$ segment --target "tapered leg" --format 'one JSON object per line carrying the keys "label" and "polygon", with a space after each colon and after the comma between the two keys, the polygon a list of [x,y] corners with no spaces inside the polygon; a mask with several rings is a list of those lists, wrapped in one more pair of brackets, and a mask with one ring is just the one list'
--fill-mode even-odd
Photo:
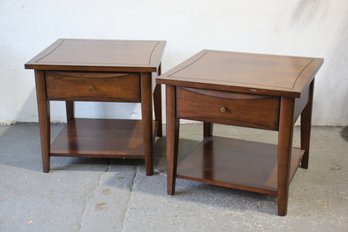
{"label": "tapered leg", "polygon": [[141,101],[142,115],[143,133],[144,149],[145,163],[146,171],[146,175],[151,176],[153,173],[153,146],[152,123],[152,86],[151,73],[141,73]]}
{"label": "tapered leg", "polygon": [[[67,123],[75,118],[74,101],[66,101],[66,109]],[[75,123],[68,125],[68,136],[75,135],[77,134],[77,130],[76,125]],[[76,144],[72,143],[69,143],[68,146],[70,150],[72,150],[76,149]]]}
{"label": "tapered leg", "polygon": [[203,130],[203,136],[204,138],[211,137],[213,133],[213,125],[212,123],[204,122],[203,125],[204,129]]}
{"label": "tapered leg", "polygon": [[174,86],[166,85],[166,126],[167,148],[167,194],[173,195],[175,191],[176,172],[177,168],[178,149],[179,131],[179,119],[176,118],[176,113],[175,88]]}
{"label": "tapered leg", "polygon": [[278,190],[277,194],[278,202],[278,216],[285,216],[287,213],[287,209],[289,188],[291,152],[292,145],[293,131],[294,103],[294,99],[291,98],[281,97],[280,116],[279,128],[278,143],[278,167],[277,180]]}
{"label": "tapered leg", "polygon": [[309,157],[310,140],[311,128],[312,107],[313,100],[314,86],[314,80],[313,80],[310,86],[310,93],[308,102],[301,115],[301,149],[305,151],[301,163],[301,168],[308,169]]}
{"label": "tapered leg", "polygon": [[37,101],[39,121],[40,134],[41,146],[42,158],[43,168],[43,172],[47,173],[50,169],[50,155],[49,157],[50,149],[50,105],[48,100],[46,96],[45,77],[43,71],[35,71],[36,92],[37,96]]}
{"label": "tapered leg", "polygon": [[[157,84],[154,91],[154,105],[155,119],[158,123],[157,135],[158,137],[162,137],[162,96],[161,85]],[[161,75],[161,66],[160,64],[158,71],[158,76]]]}
{"label": "tapered leg", "polygon": [[154,106],[155,116],[155,120],[158,124],[157,134],[155,134],[159,137],[162,137],[162,116],[161,97],[162,92],[161,89],[161,85],[157,84],[155,88],[154,95]]}
{"label": "tapered leg", "polygon": [[74,101],[66,101],[66,111],[67,121],[68,121],[72,119],[74,119]]}

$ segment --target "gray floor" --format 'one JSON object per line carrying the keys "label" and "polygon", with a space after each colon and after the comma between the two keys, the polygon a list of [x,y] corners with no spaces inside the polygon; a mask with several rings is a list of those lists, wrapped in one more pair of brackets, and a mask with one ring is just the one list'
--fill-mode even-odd
{"label": "gray floor", "polygon": [[[312,132],[312,144],[309,170],[299,169],[291,185],[288,213],[287,217],[277,217],[275,197],[217,187],[185,180],[177,180],[177,193],[173,196],[166,195],[165,139],[157,139],[155,147],[156,171],[154,176],[146,177],[142,161],[63,158],[51,158],[52,171],[48,174],[42,173],[37,124],[18,124],[0,127],[0,231],[46,231],[219,231],[348,231],[348,129],[335,127],[313,127]],[[214,134],[259,141],[276,142],[277,136],[276,132],[270,132],[217,125]],[[181,126],[180,154],[184,154],[195,146],[202,136],[200,124],[186,124]],[[63,125],[54,125],[52,132],[55,136]],[[299,144],[297,127],[294,136],[294,145]]]}

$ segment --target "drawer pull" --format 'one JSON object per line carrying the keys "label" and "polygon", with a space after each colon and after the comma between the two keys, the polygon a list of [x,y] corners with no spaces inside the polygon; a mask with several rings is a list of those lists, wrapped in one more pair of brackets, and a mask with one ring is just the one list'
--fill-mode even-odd
{"label": "drawer pull", "polygon": [[89,85],[88,88],[90,92],[95,90],[95,87],[93,85]]}
{"label": "drawer pull", "polygon": [[221,107],[220,110],[220,112],[224,113],[227,112],[227,108],[225,107]]}

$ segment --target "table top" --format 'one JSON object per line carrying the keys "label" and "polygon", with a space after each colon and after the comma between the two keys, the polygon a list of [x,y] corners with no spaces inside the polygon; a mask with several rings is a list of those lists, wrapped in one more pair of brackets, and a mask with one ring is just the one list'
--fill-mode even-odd
{"label": "table top", "polygon": [[156,72],[161,60],[166,41],[151,41],[129,40],[99,40],[77,39],[59,39],[51,45],[25,64],[25,69],[48,70],[84,71],[114,71],[137,72]]}
{"label": "table top", "polygon": [[157,83],[187,87],[227,91],[246,93],[263,94],[279,96],[300,97],[302,91],[311,81],[323,63],[323,59],[317,58],[286,56],[258,54],[208,50],[203,50],[157,78]]}

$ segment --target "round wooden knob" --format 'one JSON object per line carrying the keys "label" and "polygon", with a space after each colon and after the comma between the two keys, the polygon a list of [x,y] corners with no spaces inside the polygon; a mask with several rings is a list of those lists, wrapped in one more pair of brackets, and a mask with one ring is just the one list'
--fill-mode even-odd
{"label": "round wooden knob", "polygon": [[225,113],[227,110],[227,108],[225,107],[221,107],[220,110],[220,112]]}
{"label": "round wooden knob", "polygon": [[91,91],[95,90],[95,87],[93,85],[89,85],[88,87],[89,91]]}

